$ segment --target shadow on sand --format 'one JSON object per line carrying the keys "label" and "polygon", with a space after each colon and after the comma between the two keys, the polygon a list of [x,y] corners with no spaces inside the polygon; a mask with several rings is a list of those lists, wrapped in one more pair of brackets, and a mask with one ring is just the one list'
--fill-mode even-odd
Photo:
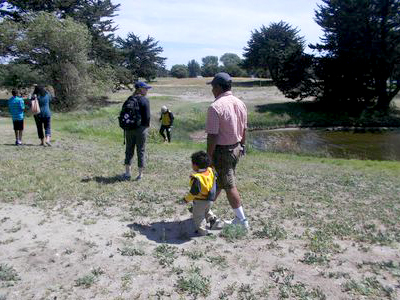
{"label": "shadow on sand", "polygon": [[189,241],[193,238],[200,236],[194,232],[195,230],[192,218],[181,221],[164,221],[151,223],[147,225],[140,224],[134,223],[127,225],[131,230],[139,231],[141,235],[145,235],[148,239],[159,243],[178,244],[182,244]]}

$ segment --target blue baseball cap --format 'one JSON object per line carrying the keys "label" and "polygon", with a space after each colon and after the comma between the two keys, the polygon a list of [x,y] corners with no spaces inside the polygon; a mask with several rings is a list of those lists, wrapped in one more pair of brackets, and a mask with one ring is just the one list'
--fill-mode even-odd
{"label": "blue baseball cap", "polygon": [[152,87],[148,85],[144,82],[139,81],[135,83],[135,89],[144,88],[149,89],[153,88]]}

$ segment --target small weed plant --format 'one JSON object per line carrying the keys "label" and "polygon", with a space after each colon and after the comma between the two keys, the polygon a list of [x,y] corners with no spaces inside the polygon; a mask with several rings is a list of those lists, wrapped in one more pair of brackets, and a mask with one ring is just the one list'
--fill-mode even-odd
{"label": "small weed plant", "polygon": [[129,246],[125,246],[121,249],[118,249],[118,250],[122,256],[141,256],[145,255],[145,254],[144,250],[135,248],[136,247]]}
{"label": "small weed plant", "polygon": [[392,295],[395,291],[390,287],[385,287],[378,281],[376,277],[368,277],[359,282],[352,279],[343,284],[343,290],[350,293],[354,295],[361,295],[369,297],[383,297],[387,298],[392,299]]}
{"label": "small weed plant", "polygon": [[176,257],[177,248],[166,244],[162,244],[155,249],[154,254],[157,259],[162,266],[168,266],[172,265]]}
{"label": "small weed plant", "polygon": [[247,235],[247,231],[243,226],[234,224],[230,224],[225,226],[224,226],[222,230],[221,231],[220,236],[226,239],[227,241],[232,242],[242,239]]}
{"label": "small weed plant", "polygon": [[261,230],[254,232],[254,236],[261,238],[266,238],[271,239],[275,241],[282,239],[284,239],[287,237],[287,233],[285,229],[270,221],[266,224],[265,224]]}
{"label": "small weed plant", "polygon": [[193,260],[197,260],[203,257],[204,255],[204,253],[202,251],[198,250],[193,250],[191,251],[185,251],[184,254],[186,256]]}
{"label": "small weed plant", "polygon": [[199,296],[207,297],[210,293],[211,290],[210,279],[207,278],[201,275],[199,267],[194,267],[189,270],[184,276],[179,276],[178,280],[176,285],[178,292],[187,294],[192,296],[196,299]]}
{"label": "small weed plant", "polygon": [[90,273],[91,274],[88,274],[75,280],[75,286],[80,287],[88,288],[92,286],[96,281],[97,278],[96,277],[94,274]]}
{"label": "small weed plant", "polygon": [[223,256],[210,256],[206,259],[210,264],[218,266],[219,269],[223,270],[227,268],[228,266],[228,264],[226,258]]}
{"label": "small weed plant", "polygon": [[240,300],[257,300],[258,298],[254,291],[253,290],[252,286],[249,284],[243,284],[239,287],[238,294],[237,292],[238,296],[237,299]]}
{"label": "small weed plant", "polygon": [[128,231],[123,233],[122,236],[125,238],[129,239],[133,239],[136,235],[136,234],[134,230],[130,230]]}
{"label": "small weed plant", "polygon": [[81,287],[88,288],[92,286],[98,279],[99,276],[105,273],[104,272],[101,268],[102,267],[100,267],[92,269],[91,273],[88,274],[75,280],[75,286],[77,287]]}
{"label": "small weed plant", "polygon": [[6,264],[0,264],[0,281],[6,282],[7,287],[8,286],[12,286],[15,281],[19,281],[20,279],[17,272],[16,271],[13,267]]}

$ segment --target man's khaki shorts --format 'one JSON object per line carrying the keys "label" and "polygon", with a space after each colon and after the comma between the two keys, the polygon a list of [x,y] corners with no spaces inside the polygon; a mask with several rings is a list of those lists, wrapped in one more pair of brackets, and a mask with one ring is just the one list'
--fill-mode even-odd
{"label": "man's khaki shorts", "polygon": [[238,142],[237,144],[225,146],[217,145],[214,154],[213,159],[213,163],[215,168],[217,172],[217,184],[219,189],[230,189],[236,186],[235,171],[236,166],[239,160],[241,146]]}

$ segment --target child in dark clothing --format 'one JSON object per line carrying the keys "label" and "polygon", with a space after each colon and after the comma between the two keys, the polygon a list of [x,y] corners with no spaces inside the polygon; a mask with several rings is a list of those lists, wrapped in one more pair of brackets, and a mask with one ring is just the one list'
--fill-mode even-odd
{"label": "child in dark clothing", "polygon": [[[166,106],[162,106],[161,111],[160,119],[161,125],[159,132],[162,137],[163,137],[165,143],[167,140],[170,144],[171,140],[171,132],[173,124],[174,119],[174,115],[173,114]],[[164,133],[164,132],[166,132],[166,137]]]}

